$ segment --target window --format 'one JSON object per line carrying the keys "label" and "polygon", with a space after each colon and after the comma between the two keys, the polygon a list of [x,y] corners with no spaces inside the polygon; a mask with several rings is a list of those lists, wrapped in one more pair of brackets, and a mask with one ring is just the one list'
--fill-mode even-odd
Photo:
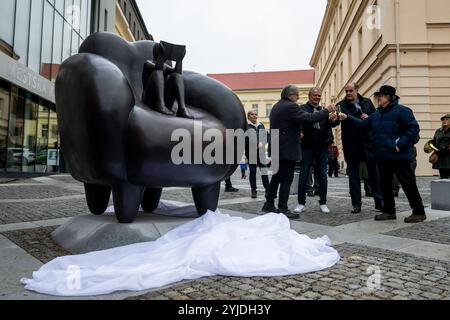
{"label": "window", "polygon": [[361,27],[358,32],[358,57],[360,63],[363,59],[363,32],[362,27]]}
{"label": "window", "polygon": [[[15,14],[15,0],[0,0],[0,38],[12,47],[13,43],[14,23],[14,19],[12,18]],[[12,56],[12,51],[11,54]]]}
{"label": "window", "polygon": [[78,53],[79,45],[79,37],[75,30],[72,30],[72,40],[71,51],[71,55],[74,55]]}
{"label": "window", "polygon": [[64,0],[55,0],[55,7],[59,12],[60,14],[64,14]]}
{"label": "window", "polygon": [[71,16],[73,13],[73,0],[65,0],[64,3],[65,3],[63,16],[67,21],[71,21]]}
{"label": "window", "polygon": [[328,88],[330,99],[329,103],[332,103],[333,97],[332,91],[331,80],[329,84],[328,83]]}
{"label": "window", "polygon": [[130,25],[131,23],[131,12],[129,12],[129,18],[128,21]]}
{"label": "window", "polygon": [[136,38],[136,24],[137,23],[133,22],[133,34]]}
{"label": "window", "polygon": [[[328,41],[327,39],[328,47],[328,54],[331,54],[331,42],[330,35],[328,35]],[[328,60],[328,55],[327,58]]]}
{"label": "window", "polygon": [[[57,12],[55,15],[53,41],[52,67],[52,68],[57,67],[61,64],[62,55],[63,39],[63,19]],[[55,75],[57,73],[52,70],[51,76]]]}
{"label": "window", "polygon": [[29,34],[30,12],[30,0],[24,0],[20,1],[17,1],[16,8],[15,28],[14,47],[14,52],[17,56],[18,60],[25,65],[29,64],[28,63],[28,48]]}
{"label": "window", "polygon": [[[49,125],[47,124],[42,124],[41,129],[41,134],[42,138],[48,139],[48,137]],[[46,144],[47,146],[47,143]]]}
{"label": "window", "polygon": [[104,31],[107,31],[108,29],[108,12],[105,8],[104,19]]}
{"label": "window", "polygon": [[28,63],[29,68],[38,73],[40,71],[41,51],[41,28],[43,20],[43,10],[44,0],[33,0],[31,3],[31,16],[30,23],[32,27],[30,31],[29,52]]}
{"label": "window", "polygon": [[258,110],[259,106],[258,104],[252,104],[252,110],[258,114]]}
{"label": "window", "polygon": [[352,64],[352,50],[351,45],[348,50],[348,78],[352,78],[351,77],[353,69]]}
{"label": "window", "polygon": [[63,43],[62,61],[64,61],[71,56],[72,35],[72,34],[70,25],[66,22],[64,22]]}
{"label": "window", "polygon": [[23,90],[19,90],[15,86],[11,91],[11,95],[10,118],[9,124],[8,151],[11,155],[11,162],[8,166],[8,171],[21,172],[21,159],[22,161],[21,152],[22,154],[24,135],[23,137],[24,129],[24,120],[25,98]]}
{"label": "window", "polygon": [[88,5],[87,0],[81,0],[80,15],[80,33],[81,37],[85,38],[87,36],[88,30],[87,21],[87,17],[90,11],[89,10],[87,6]]}
{"label": "window", "polygon": [[337,30],[336,23],[334,20],[333,25],[333,30],[334,40],[338,39],[337,38]]}
{"label": "window", "polygon": [[8,138],[7,136],[8,130],[7,126],[8,122],[9,111],[10,99],[9,85],[8,87],[5,83],[5,87],[0,81],[0,170],[4,171],[7,166],[7,144]]}
{"label": "window", "polygon": [[43,30],[42,34],[44,35],[42,39],[42,43],[41,62],[40,69],[39,73],[44,77],[50,80],[51,78],[52,53],[53,37],[53,22],[54,12],[50,4],[46,0],[44,5],[43,26]]}
{"label": "window", "polygon": [[56,124],[52,125],[51,124],[50,138],[53,139],[57,139],[58,137],[58,125]]}
{"label": "window", "polygon": [[273,107],[273,104],[266,104],[266,117],[269,117]]}
{"label": "window", "polygon": [[333,83],[334,89],[334,93],[336,96],[336,94],[338,90],[337,78],[337,74],[335,72],[334,75],[334,79]]}
{"label": "window", "polygon": [[35,172],[36,143],[38,105],[37,101],[38,101],[37,97],[31,95],[27,93],[26,98],[24,113],[24,130],[23,137],[24,135],[22,158],[21,160],[22,172]]}

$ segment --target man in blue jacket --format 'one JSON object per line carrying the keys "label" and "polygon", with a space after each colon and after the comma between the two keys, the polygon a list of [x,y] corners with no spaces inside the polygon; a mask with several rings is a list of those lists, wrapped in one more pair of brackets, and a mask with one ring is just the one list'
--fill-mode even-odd
{"label": "man in blue jacket", "polygon": [[401,184],[407,197],[412,210],[412,216],[405,218],[405,223],[415,223],[425,221],[426,217],[422,199],[419,193],[416,182],[416,178],[410,164],[413,157],[413,148],[414,142],[420,131],[418,124],[411,109],[398,103],[400,98],[396,95],[396,88],[384,84],[376,94],[380,108],[369,116],[363,114],[360,119],[350,115],[341,114],[339,119],[344,120],[348,119],[349,123],[357,127],[370,129],[373,135],[373,141],[374,155],[377,162],[380,176],[380,185],[382,194],[384,201],[384,205],[381,214],[375,217],[376,221],[396,219],[396,213],[395,202],[392,187],[393,174],[395,173]]}

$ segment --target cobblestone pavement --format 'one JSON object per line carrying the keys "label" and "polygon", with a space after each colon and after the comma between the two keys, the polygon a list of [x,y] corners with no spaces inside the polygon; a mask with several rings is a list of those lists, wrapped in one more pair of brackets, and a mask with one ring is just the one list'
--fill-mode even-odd
{"label": "cobblestone pavement", "polygon": [[71,255],[66,250],[55,243],[51,238],[51,234],[57,227],[44,227],[29,229],[11,231],[2,233],[3,237],[4,236],[23,249],[31,255],[43,263],[46,263],[60,256]]}
{"label": "cobblestone pavement", "polygon": [[[335,246],[342,258],[340,262],[332,268],[320,272],[286,277],[256,278],[212,277],[176,284],[167,288],[154,291],[128,299],[158,299],[173,300],[212,299],[241,300],[272,299],[276,300],[297,299],[450,299],[450,259],[443,258],[440,260],[418,255],[411,251],[408,253],[384,249],[380,246],[372,247],[347,243],[343,243]],[[24,229],[21,225],[8,229],[8,225],[25,222],[36,222],[73,216],[88,212],[82,189],[82,185],[67,174],[40,179],[11,180],[7,179],[0,180],[0,228],[5,225],[9,231],[0,234],[44,264],[58,256],[69,254],[66,250],[55,244],[51,238],[51,233],[57,226]],[[363,213],[355,215],[348,212],[351,208],[348,192],[348,180],[344,178],[330,179],[328,204],[333,213],[326,215],[319,212],[317,198],[307,198],[307,210],[295,223],[308,222],[322,228],[344,226],[357,222],[372,221],[376,212],[373,208],[373,199],[363,198]],[[427,245],[434,243],[438,246],[450,245],[450,213],[434,220],[415,225],[400,224],[388,232],[379,232],[390,239],[421,241]],[[220,208],[246,213],[259,214],[264,202],[264,193],[261,185],[258,199],[251,199],[248,180],[241,180],[238,173],[233,177],[233,185],[241,190],[236,193],[225,193],[223,183],[220,198]],[[191,190],[173,188],[164,191],[162,199],[192,203]],[[430,183],[433,178],[418,178],[418,185],[426,206],[430,206]],[[399,212],[409,210],[406,198],[402,192],[397,200]],[[289,207],[294,208],[297,203],[296,196],[290,196]],[[381,282],[374,281],[378,275]]]}
{"label": "cobblestone pavement", "polygon": [[9,203],[0,203],[0,224],[8,224],[24,222],[28,222],[53,219],[76,216],[76,215],[88,212],[88,208],[86,203],[84,197],[76,199],[50,200],[39,202]]}
{"label": "cobblestone pavement", "polygon": [[79,195],[83,193],[67,190],[59,187],[51,186],[47,186],[43,188],[39,185],[32,185],[28,186],[24,185],[17,186],[1,187],[0,192],[0,199],[23,199],[25,195],[27,199],[46,199],[66,196],[75,195]]}
{"label": "cobblestone pavement", "polygon": [[[449,299],[450,279],[449,274],[450,264],[439,261],[423,259],[410,255],[399,254],[391,251],[347,244],[336,246],[343,259],[332,268],[320,272],[286,277],[254,278],[212,277],[174,286],[167,289],[156,291],[129,299],[135,300],[144,299],[186,300],[205,299],[213,299],[234,300],[238,299],[253,300],[265,299],[276,300],[307,299],[311,300],[326,299],[344,299],[348,300],[361,299],[379,300],[388,299],[400,300],[411,299],[417,300],[436,299]],[[375,280],[372,287],[372,276],[379,272],[381,276],[379,286]]]}
{"label": "cobblestone pavement", "polygon": [[[402,254],[392,251],[348,244],[335,246],[342,258],[334,267],[320,272],[293,276],[265,278],[259,277],[249,278],[227,277],[211,277],[174,285],[166,289],[153,291],[149,293],[131,298],[129,300],[145,300],[149,299],[176,300],[215,299],[232,300],[240,299],[249,300],[268,299],[275,300],[298,299],[414,299],[448,299],[450,295],[450,263],[436,260],[418,258],[412,255]],[[34,229],[10,231],[2,234],[43,263],[48,262],[57,257],[70,254],[51,240],[51,233],[56,227],[43,227]],[[368,282],[372,283],[371,276],[379,272],[380,276],[379,286],[374,280],[372,289],[368,289]]]}
{"label": "cobblestone pavement", "polygon": [[405,228],[392,231],[384,234],[397,237],[413,239],[426,241],[450,245],[450,218],[445,218],[435,221],[430,221],[419,225],[415,225]]}

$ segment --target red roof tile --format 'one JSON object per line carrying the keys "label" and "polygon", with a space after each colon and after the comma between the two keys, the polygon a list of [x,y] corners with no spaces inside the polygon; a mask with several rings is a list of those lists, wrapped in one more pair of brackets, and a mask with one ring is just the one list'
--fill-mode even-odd
{"label": "red roof tile", "polygon": [[269,89],[280,89],[289,84],[313,84],[315,75],[314,70],[293,70],[291,71],[259,72],[247,73],[212,74],[206,75],[223,83],[233,90]]}

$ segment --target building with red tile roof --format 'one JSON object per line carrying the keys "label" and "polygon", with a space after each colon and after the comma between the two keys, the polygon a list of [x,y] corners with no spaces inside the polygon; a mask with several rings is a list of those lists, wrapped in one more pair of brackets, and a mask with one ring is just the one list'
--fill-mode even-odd
{"label": "building with red tile roof", "polygon": [[307,101],[309,89],[315,84],[315,74],[314,70],[290,70],[288,71],[254,72],[246,73],[208,74],[208,76],[221,82],[234,91],[240,99],[246,112],[253,109],[258,112],[259,119],[268,129],[269,125],[269,117],[272,107],[280,98],[282,88],[289,84],[296,84],[300,89],[300,98],[299,103],[303,103]]}

